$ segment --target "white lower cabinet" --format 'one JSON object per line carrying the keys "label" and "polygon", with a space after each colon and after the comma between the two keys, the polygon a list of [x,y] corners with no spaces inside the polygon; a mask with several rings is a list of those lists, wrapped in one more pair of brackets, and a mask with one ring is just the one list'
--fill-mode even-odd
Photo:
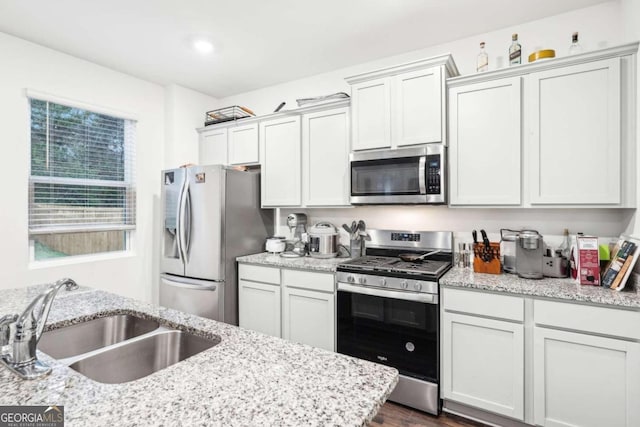
{"label": "white lower cabinet", "polygon": [[240,263],[239,268],[239,279],[238,283],[239,323],[241,327],[335,352],[335,311],[336,299],[334,274],[300,270],[265,267]]}
{"label": "white lower cabinet", "polygon": [[524,346],[523,325],[518,323],[489,319],[473,316],[445,312],[443,318],[443,364],[444,368],[443,387],[445,398],[520,420],[524,420]]}
{"label": "white lower cabinet", "polygon": [[[463,290],[444,287],[442,291],[442,340],[441,385],[443,399],[534,425],[553,427],[640,427],[640,332],[640,311],[588,305],[496,293]],[[504,421],[511,426],[514,421]]]}
{"label": "white lower cabinet", "polygon": [[335,351],[335,294],[285,287],[283,293],[283,338],[296,342],[302,343],[332,351]]}

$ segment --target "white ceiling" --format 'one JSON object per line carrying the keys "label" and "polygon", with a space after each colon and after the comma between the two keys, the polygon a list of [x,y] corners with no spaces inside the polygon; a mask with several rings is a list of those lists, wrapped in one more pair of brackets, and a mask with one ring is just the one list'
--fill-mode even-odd
{"label": "white ceiling", "polygon": [[[105,1],[71,0],[0,0],[0,31],[124,72],[161,84],[175,83],[217,97],[223,97],[380,58],[434,45],[595,4],[603,0],[298,0],[111,0]],[[195,35],[207,35],[216,46],[216,53],[205,57],[192,50],[189,41]]]}

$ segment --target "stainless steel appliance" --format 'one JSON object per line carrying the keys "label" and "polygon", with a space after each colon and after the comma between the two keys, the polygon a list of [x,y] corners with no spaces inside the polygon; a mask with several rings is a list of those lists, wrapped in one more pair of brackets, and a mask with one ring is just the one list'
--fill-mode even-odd
{"label": "stainless steel appliance", "polygon": [[308,237],[309,235],[309,256],[317,258],[332,258],[338,256],[338,243],[339,235],[336,228],[333,224],[326,222],[320,222],[309,228]]}
{"label": "stainless steel appliance", "polygon": [[291,247],[281,255],[285,256],[305,256],[307,253],[307,245],[304,240],[306,237],[306,233],[307,215],[303,213],[293,213],[288,215],[287,220],[287,224],[293,236],[291,243]]}
{"label": "stainless steel appliance", "polygon": [[273,231],[273,211],[260,209],[260,173],[253,171],[240,171],[217,165],[166,170],[162,172],[162,188],[161,193],[163,212],[161,244],[162,248],[160,290],[160,305],[232,324],[238,324],[236,257],[262,251],[265,240]]}
{"label": "stainless steel appliance", "polygon": [[520,231],[505,229],[500,229],[501,234],[500,251],[502,258],[503,272],[516,274],[516,237]]}
{"label": "stainless steel appliance", "polygon": [[521,230],[516,237],[516,273],[521,277],[529,279],[541,279],[543,276],[543,237],[536,230]]}
{"label": "stainless steel appliance", "polygon": [[443,204],[447,203],[446,147],[441,144],[430,144],[424,147],[360,152],[355,152],[350,155],[351,183],[351,203],[355,205],[374,204]]}
{"label": "stainless steel appliance", "polygon": [[[438,414],[440,409],[439,390],[439,279],[452,266],[453,232],[369,230],[371,240],[366,242],[366,255],[337,266],[337,350],[341,353],[395,367],[400,373],[400,380],[389,399],[423,411]],[[419,254],[440,250],[429,258],[418,262],[403,262],[397,255],[410,252]]]}

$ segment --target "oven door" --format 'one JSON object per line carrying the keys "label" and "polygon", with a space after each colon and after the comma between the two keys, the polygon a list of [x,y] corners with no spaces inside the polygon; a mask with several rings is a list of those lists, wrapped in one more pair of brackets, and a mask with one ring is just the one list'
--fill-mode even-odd
{"label": "oven door", "polygon": [[438,384],[438,358],[439,352],[438,341],[439,319],[437,295],[406,292],[356,286],[338,282],[337,305],[337,352],[391,366],[399,370],[401,374]]}
{"label": "oven door", "polygon": [[445,203],[445,184],[444,180],[445,150],[444,146],[438,144],[416,149],[385,150],[376,152],[356,152],[351,155],[350,169],[351,175],[351,204],[436,204]]}

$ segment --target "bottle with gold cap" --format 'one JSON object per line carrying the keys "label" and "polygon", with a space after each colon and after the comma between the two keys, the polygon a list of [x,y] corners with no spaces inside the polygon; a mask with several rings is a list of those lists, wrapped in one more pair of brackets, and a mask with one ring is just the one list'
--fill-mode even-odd
{"label": "bottle with gold cap", "polygon": [[578,39],[578,32],[574,32],[572,35],[572,42],[569,48],[569,55],[571,55],[578,54],[583,52],[583,47],[579,44]]}
{"label": "bottle with gold cap", "polygon": [[518,34],[514,33],[512,36],[512,43],[509,49],[509,65],[516,65],[521,64],[521,46],[518,42]]}
{"label": "bottle with gold cap", "polygon": [[485,50],[485,43],[481,41],[480,46],[480,53],[478,54],[477,61],[477,71],[479,72],[483,72],[488,71],[488,55],[486,51]]}

